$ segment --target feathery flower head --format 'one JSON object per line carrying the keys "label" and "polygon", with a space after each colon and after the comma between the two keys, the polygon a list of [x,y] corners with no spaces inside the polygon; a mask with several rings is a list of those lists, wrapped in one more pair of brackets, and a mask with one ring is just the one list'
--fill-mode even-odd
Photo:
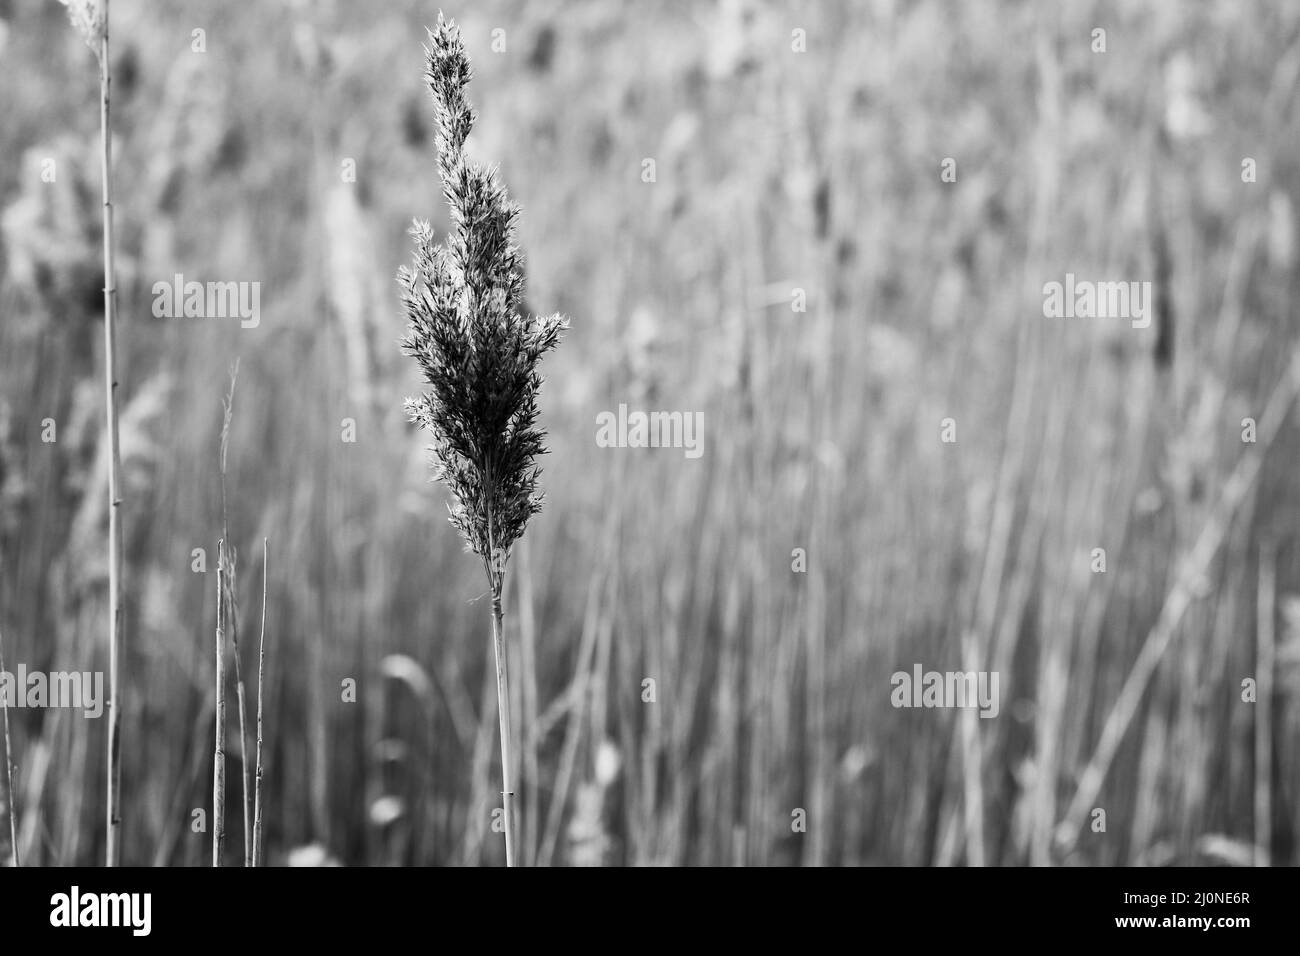
{"label": "feathery flower head", "polygon": [[463,147],[476,119],[464,93],[473,73],[458,28],[440,15],[435,29],[428,31],[426,78],[435,106],[439,171],[451,215],[451,229],[444,246],[436,243],[429,223],[417,219],[412,228],[414,262],[397,273],[409,327],[400,343],[404,352],[419,361],[428,388],[405,404],[410,419],[433,433],[432,459],[437,475],[452,493],[451,520],[472,551],[482,557],[491,584],[499,586],[511,548],[542,503],[535,458],[546,452],[544,431],[537,426],[540,358],[556,346],[568,323],[559,315],[540,317],[522,315],[523,262],[514,237],[518,208],[509,198],[496,170],[465,161]]}
{"label": "feathery flower head", "polygon": [[58,0],[67,8],[70,22],[82,36],[87,44],[98,56],[106,25],[102,0]]}

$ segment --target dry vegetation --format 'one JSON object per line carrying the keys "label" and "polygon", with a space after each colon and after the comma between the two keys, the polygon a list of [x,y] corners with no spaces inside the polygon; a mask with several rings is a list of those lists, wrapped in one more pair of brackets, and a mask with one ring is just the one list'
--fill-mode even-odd
{"label": "dry vegetation", "polygon": [[[531,302],[577,319],[541,390],[548,504],[514,554],[507,593],[521,855],[525,863],[1139,863],[1264,860],[1296,862],[1300,638],[1297,431],[1287,374],[1296,346],[1300,13],[1284,4],[851,3],[618,5],[556,2],[447,8],[460,22],[476,71],[471,157],[497,162],[519,204]],[[239,410],[230,425],[229,528],[244,596],[260,591],[262,539],[269,536],[264,821],[267,862],[498,863],[495,682],[478,567],[465,558],[400,402],[419,385],[397,346],[403,323],[393,269],[406,258],[413,213],[446,232],[419,56],[429,5],[115,3],[114,146],[127,616],[122,766],[123,863],[200,865],[212,835],[191,833],[191,810],[210,806],[219,439],[228,366],[240,357]],[[9,667],[107,670],[107,451],[104,445],[97,79],[57,3],[0,3],[0,622]],[[23,864],[95,862],[104,858],[104,725],[67,710],[10,712]],[[1117,322],[1043,320],[1041,285],[1066,273],[1152,279],[1168,308],[1160,343]],[[997,720],[890,707],[890,673],[913,665],[999,670],[1004,700]],[[705,455],[597,448],[594,416],[619,404],[705,412]],[[151,284],[174,276],[262,282],[262,323],[152,318]],[[248,776],[236,739],[228,741],[229,779]],[[1259,704],[1241,702],[1246,677],[1272,689]],[[239,630],[256,634],[259,602],[247,597]],[[943,157],[958,159],[958,183],[938,182]],[[1107,28],[1109,53],[1089,50],[1092,27]],[[958,443],[939,442],[940,420],[957,419]],[[1259,419],[1260,442],[1242,444],[1244,417]],[[1107,549],[1107,573],[1089,573],[1094,547]],[[807,573],[791,572],[791,549],[807,549]],[[1107,832],[1090,831],[1091,808],[1106,808]],[[1258,161],[1258,183],[1240,181],[1245,156]],[[791,52],[792,29],[807,30],[808,53]],[[792,289],[807,290],[807,313],[791,312]],[[208,573],[190,571],[197,547],[207,548]],[[807,810],[807,833],[791,832],[793,809]]]}

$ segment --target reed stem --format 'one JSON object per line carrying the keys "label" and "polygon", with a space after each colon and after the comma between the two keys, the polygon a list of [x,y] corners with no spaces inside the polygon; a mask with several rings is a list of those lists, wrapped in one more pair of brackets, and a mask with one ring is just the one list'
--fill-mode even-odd
{"label": "reed stem", "polygon": [[[16,794],[13,783],[13,767],[8,708],[8,694],[0,700],[0,711],[3,711],[3,732],[7,797],[7,807],[9,819],[12,865],[17,869],[21,864],[17,836],[16,819],[17,815]],[[6,668],[3,650],[3,635],[0,631],[0,674],[5,673]]]}
{"label": "reed stem", "polygon": [[516,865],[516,839],[513,790],[511,782],[512,770],[511,726],[507,660],[504,639],[504,625],[500,576],[493,583],[492,602],[492,626],[496,668],[501,750],[503,811],[506,846],[506,860],[508,868]]}
{"label": "reed stem", "polygon": [[99,47],[103,224],[105,371],[107,418],[106,424],[109,452],[109,553],[110,657],[106,819],[107,825],[106,866],[120,865],[121,705],[120,695],[124,632],[124,610],[123,589],[124,543],[121,519],[121,459],[119,441],[116,365],[116,340],[117,322],[113,214],[111,190],[110,73],[108,15],[108,0],[103,0],[103,28]]}

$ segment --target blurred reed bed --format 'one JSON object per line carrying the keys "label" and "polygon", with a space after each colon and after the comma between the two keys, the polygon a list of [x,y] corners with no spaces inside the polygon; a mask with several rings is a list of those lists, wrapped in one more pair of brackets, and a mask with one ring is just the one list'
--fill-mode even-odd
{"label": "blurred reed bed", "polygon": [[[496,159],[521,206],[530,300],[579,318],[542,391],[549,495],[507,587],[522,859],[529,864],[930,864],[1295,863],[1300,768],[1294,748],[1300,633],[1295,421],[1264,418],[1295,354],[1295,93],[1300,74],[1300,17],[1262,4],[1112,9],[1103,5],[686,3],[660,13],[560,1],[455,10],[477,70],[471,156]],[[227,366],[240,357],[240,411],[231,422],[229,529],[245,594],[256,591],[263,536],[277,551],[269,573],[265,835],[268,863],[472,864],[497,861],[494,679],[481,625],[483,587],[447,524],[398,401],[417,384],[395,349],[402,322],[390,264],[404,259],[411,209],[442,215],[423,91],[408,65],[437,10],[406,2],[363,15],[340,4],[272,6],[238,15],[192,0],[150,15],[122,7],[115,58],[124,479],[128,489],[128,687],[123,751],[124,863],[203,864],[209,837],[190,832],[190,810],[210,804],[213,586],[191,570],[192,548],[206,547],[213,574],[220,501],[215,468]],[[90,90],[36,80],[80,52],[56,5],[6,9],[8,31],[0,201],[0,617],[8,659],[36,668],[106,667],[98,355],[95,178]],[[91,862],[103,854],[101,727],[65,711],[11,711],[23,863]],[[1153,279],[1167,307],[1160,348],[1122,323],[1042,320],[1041,285],[1066,273]],[[889,706],[889,674],[913,665],[1001,672],[999,719]],[[150,286],[174,275],[263,282],[261,326],[151,318]],[[594,416],[618,406],[704,411],[705,456],[596,447]],[[57,188],[31,173],[44,156],[60,156]],[[1111,53],[1088,49],[1096,24],[1107,26]],[[939,183],[939,161],[957,158],[958,183]],[[208,29],[208,53],[188,52],[193,27]],[[1240,442],[1247,415],[1272,441]],[[1242,156],[1258,160],[1259,182],[1240,182]],[[42,418],[57,419],[58,443],[40,442]],[[956,419],[957,444],[938,441],[943,418]],[[1107,549],[1106,574],[1088,569],[1095,547]],[[1245,677],[1270,693],[1242,704]],[[1093,807],[1107,810],[1106,833],[1089,829]],[[230,740],[231,779],[246,755]]]}

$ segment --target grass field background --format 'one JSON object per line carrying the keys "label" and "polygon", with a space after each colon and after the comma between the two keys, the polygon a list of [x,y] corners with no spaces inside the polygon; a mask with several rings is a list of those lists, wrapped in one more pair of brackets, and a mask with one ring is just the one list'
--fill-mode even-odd
{"label": "grass field background", "polygon": [[[519,204],[531,309],[569,314],[574,328],[545,365],[546,507],[512,557],[507,590],[525,860],[575,864],[937,864],[1296,863],[1299,777],[1300,555],[1296,420],[1264,420],[1296,349],[1300,11],[1281,3],[881,3],[479,3],[443,10],[460,22],[475,68],[473,158],[495,163]],[[246,673],[260,615],[261,539],[269,538],[267,848],[270,863],[499,864],[496,707],[481,567],[463,553],[401,403],[420,383],[396,345],[403,326],[394,273],[408,258],[412,216],[446,229],[420,45],[438,7],[416,4],[114,2],[112,27],[127,587],[123,746],[124,864],[201,865],[211,851],[192,814],[211,803],[219,432],[230,364],[239,359],[228,476]],[[108,670],[97,79],[94,59],[55,2],[0,2],[0,601],[7,663],[45,670]],[[23,862],[83,864],[103,858],[105,725],[67,710],[11,710]],[[1044,319],[1041,286],[1065,276],[1152,281],[1164,312],[1144,331],[1122,320]],[[1000,714],[892,707],[891,673],[925,668],[1000,672]],[[597,447],[596,415],[619,407],[703,412],[705,453]],[[192,280],[261,282],[261,321],[153,318],[152,286],[179,273]],[[1168,637],[1091,799],[1078,798],[1107,722],[1151,635]],[[239,743],[231,701],[229,863],[239,860]],[[1267,696],[1243,702],[1262,645],[1276,647]],[[1261,464],[1236,499],[1230,475]],[[1247,416],[1270,440],[1241,441]],[[1210,560],[1183,571],[1200,538]]]}

